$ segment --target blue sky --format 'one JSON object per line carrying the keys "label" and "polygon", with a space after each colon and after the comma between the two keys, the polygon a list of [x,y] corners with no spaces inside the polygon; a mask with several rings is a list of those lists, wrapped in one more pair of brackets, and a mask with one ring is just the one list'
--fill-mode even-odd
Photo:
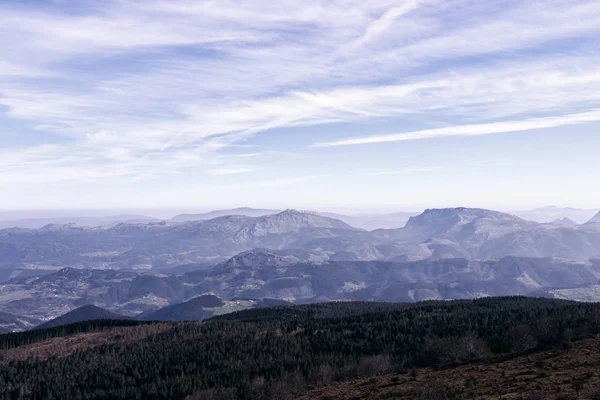
{"label": "blue sky", "polygon": [[596,208],[600,206],[600,134],[600,1],[405,0],[385,1],[321,0],[265,2],[250,1],[128,0],[86,1],[1,1],[0,5],[0,209],[119,208],[205,209],[244,206],[332,210],[383,211],[451,206],[475,206],[500,209],[514,209],[550,205]]}

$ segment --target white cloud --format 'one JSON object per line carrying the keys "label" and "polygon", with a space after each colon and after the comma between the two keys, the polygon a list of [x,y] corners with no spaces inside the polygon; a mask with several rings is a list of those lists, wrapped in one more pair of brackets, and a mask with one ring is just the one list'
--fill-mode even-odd
{"label": "white cloud", "polygon": [[239,174],[248,173],[254,171],[254,168],[248,167],[237,167],[233,168],[228,168],[210,169],[205,171],[207,174],[212,175],[235,175]]}
{"label": "white cloud", "polygon": [[386,11],[378,18],[372,21],[367,27],[363,35],[354,41],[350,46],[352,50],[374,40],[375,39],[390,28],[398,18],[409,13],[418,7],[418,2],[410,0],[406,2],[399,7],[392,8]]}
{"label": "white cloud", "polygon": [[[150,180],[182,175],[191,170],[214,175],[239,175],[251,167],[233,165],[221,168],[223,158],[253,157],[254,169],[261,169],[260,162],[298,157],[294,145],[274,151],[262,141],[248,153],[235,156],[223,151],[266,131],[281,128],[300,128],[335,122],[351,123],[409,118],[429,127],[442,124],[441,128],[361,138],[330,139],[327,129],[317,145],[334,145],[403,140],[443,136],[509,132],[580,123],[586,114],[593,121],[600,104],[600,83],[598,46],[600,5],[597,1],[545,0],[517,1],[433,0],[420,1],[374,0],[329,0],[258,2],[252,0],[203,2],[188,0],[116,0],[83,6],[80,13],[63,12],[60,5],[40,9],[24,3],[18,6],[0,5],[0,34],[8,48],[0,54],[0,122],[8,119],[39,127],[35,133],[0,126],[0,182],[9,185],[25,182],[33,184]],[[24,136],[19,146],[4,146],[3,136]],[[312,131],[295,129],[278,135],[310,135]],[[286,146],[285,136],[279,142],[281,148]],[[269,182],[289,182],[286,177]],[[64,137],[53,145],[56,135]]]}
{"label": "white cloud", "polygon": [[354,145],[395,142],[411,140],[429,139],[438,137],[457,136],[474,136],[534,130],[538,129],[600,121],[600,111],[586,112],[588,113],[573,114],[557,117],[551,117],[531,119],[527,120],[456,126],[385,135],[340,140],[329,142],[318,142],[313,144],[314,147],[328,147]]}

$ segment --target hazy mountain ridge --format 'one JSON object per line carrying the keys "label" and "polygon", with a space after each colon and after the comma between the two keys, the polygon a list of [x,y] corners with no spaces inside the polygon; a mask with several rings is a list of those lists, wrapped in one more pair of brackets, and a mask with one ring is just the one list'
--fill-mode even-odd
{"label": "hazy mountain ridge", "polygon": [[312,259],[353,260],[409,260],[458,257],[475,258],[500,258],[504,256],[543,257],[556,257],[583,260],[600,256],[600,230],[593,224],[578,226],[561,226],[553,224],[538,224],[509,214],[483,209],[455,208],[451,209],[431,209],[409,219],[405,227],[397,229],[368,231],[353,227],[341,221],[308,213],[289,210],[276,214],[259,217],[225,216],[205,221],[183,222],[123,223],[110,227],[85,228],[71,225],[49,226],[39,230],[9,229],[0,231],[0,262],[5,268],[25,265],[52,266],[71,266],[85,268],[159,269],[194,263],[218,263],[244,251],[259,248],[298,250],[312,254]]}
{"label": "hazy mountain ridge", "polygon": [[[303,211],[303,212],[329,218],[336,219],[354,227],[367,230],[384,229],[390,229],[403,227],[411,216],[418,215],[418,212],[399,212],[384,214],[353,214],[349,215],[331,212],[323,212],[311,210]],[[282,210],[264,209],[256,209],[245,207],[225,210],[216,210],[205,213],[187,214],[180,214],[170,219],[169,222],[187,222],[213,219],[219,217],[231,215],[236,215],[253,217],[257,217],[275,214],[282,212]]]}
{"label": "hazy mountain ridge", "polygon": [[157,221],[158,219],[142,215],[132,214],[124,214],[120,215],[114,215],[102,217],[84,217],[80,216],[72,217],[34,218],[7,220],[0,220],[0,229],[13,228],[38,229],[50,225],[61,225],[74,224],[78,226],[90,227],[103,226],[110,226],[118,223],[129,222],[146,222]]}
{"label": "hazy mountain ridge", "polygon": [[[37,320],[47,320],[64,314],[83,305],[93,304],[111,312],[132,317],[149,318],[157,310],[209,294],[220,298],[223,304],[218,307],[197,307],[182,314],[192,315],[197,310],[199,318],[260,306],[262,299],[278,299],[296,303],[307,303],[332,300],[397,301],[409,302],[431,299],[466,299],[490,296],[519,295],[540,295],[554,297],[580,299],[582,287],[600,282],[600,262],[573,262],[549,259],[537,259],[506,257],[499,260],[478,260],[456,259],[426,260],[414,262],[356,261],[299,262],[293,263],[265,250],[254,250],[235,257],[211,270],[201,270],[178,275],[144,274],[122,271],[65,269],[38,279],[15,280],[0,286],[0,311]],[[165,315],[178,315],[178,306],[153,317],[159,319],[166,319]],[[589,300],[600,300],[600,290],[590,292]]]}
{"label": "hazy mountain ridge", "polygon": [[578,225],[576,222],[567,217],[565,217],[563,218],[554,220],[549,224],[553,225],[565,227],[574,227]]}
{"label": "hazy mountain ridge", "polygon": [[[38,230],[8,229],[0,231],[0,268],[10,281],[0,286],[0,311],[42,320],[53,318],[85,304],[92,304],[123,315],[137,316],[208,294],[224,299],[250,299],[255,302],[267,298],[298,302],[349,300],[409,301],[539,293],[551,296],[581,298],[581,290],[567,291],[599,282],[600,264],[588,260],[600,257],[600,224],[593,223],[574,226],[534,223],[509,214],[483,209],[431,209],[410,218],[404,228],[368,231],[353,227],[341,221],[313,214],[291,210],[259,217],[223,216],[205,221],[181,222],[122,223],[109,227],[48,226]],[[71,267],[51,272],[66,265]]]}
{"label": "hazy mountain ridge", "polygon": [[547,206],[530,210],[514,211],[511,213],[525,219],[540,223],[549,223],[558,219],[568,218],[579,224],[583,224],[599,211],[598,209],[581,209],[570,207],[565,207]]}
{"label": "hazy mountain ridge", "polygon": [[187,222],[204,220],[208,220],[220,217],[232,215],[236,215],[252,217],[257,217],[280,213],[283,210],[260,209],[256,209],[245,207],[241,208],[223,210],[216,210],[204,213],[199,213],[191,214],[193,213],[179,214],[169,220],[172,222]]}
{"label": "hazy mountain ridge", "polygon": [[243,251],[258,247],[281,248],[302,248],[312,240],[325,237],[348,237],[357,242],[363,232],[340,221],[305,213],[290,210],[277,214],[263,217],[225,216],[206,221],[178,223],[159,222],[155,223],[123,223],[110,227],[87,228],[70,225],[54,226],[36,230],[20,229],[0,230],[0,264],[23,264],[64,265],[80,267],[100,267],[146,269],[209,261],[216,263]]}
{"label": "hazy mountain ridge", "polygon": [[48,328],[80,322],[93,320],[108,319],[132,319],[129,317],[113,313],[93,305],[85,305],[78,308],[58,317],[37,326],[35,329],[41,329]]}
{"label": "hazy mountain ridge", "polygon": [[45,270],[58,269],[64,266],[93,269],[104,268],[130,270],[177,270],[181,266],[204,265],[203,270],[246,251],[259,248],[269,249],[290,260],[315,262],[334,261],[412,261],[428,259],[462,258],[473,259],[499,259],[506,256],[531,257],[551,257],[580,260],[600,258],[600,225],[592,223],[574,226],[563,226],[559,224],[538,224],[509,214],[483,209],[455,208],[451,209],[431,209],[409,219],[405,227],[398,229],[367,231],[356,228],[334,219],[292,210],[262,217],[226,216],[206,221],[184,222],[121,223],[114,226],[89,228],[70,225],[50,226],[38,230],[18,229],[0,230],[0,277],[30,276],[37,268]]}
{"label": "hazy mountain ridge", "polygon": [[484,209],[455,208],[429,210],[409,220],[405,228],[393,230],[379,230],[374,232],[380,239],[405,244],[421,244],[421,250],[425,251],[426,258],[464,257],[479,259],[496,259],[506,256],[533,257],[551,257],[586,260],[597,257],[600,252],[600,230],[593,226],[582,226],[566,227],[543,224],[527,221],[513,215]]}

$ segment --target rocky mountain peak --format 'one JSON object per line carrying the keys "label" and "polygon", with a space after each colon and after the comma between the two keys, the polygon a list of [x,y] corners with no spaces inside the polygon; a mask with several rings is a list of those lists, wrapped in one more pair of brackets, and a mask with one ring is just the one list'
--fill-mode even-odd
{"label": "rocky mountain peak", "polygon": [[484,209],[474,208],[456,207],[458,208],[428,209],[418,215],[410,218],[407,223],[407,227],[415,227],[432,224],[448,224],[467,223],[483,219],[499,221],[510,221],[527,223],[519,217],[510,214],[501,212]]}
{"label": "rocky mountain peak", "polygon": [[509,214],[485,209],[461,207],[457,208],[429,209],[417,216],[410,218],[403,231],[411,237],[423,240],[430,238],[445,239],[462,242],[466,241],[470,242],[469,247],[479,245],[488,240],[500,237],[509,233],[526,230],[535,227],[537,223],[526,221],[516,216]]}
{"label": "rocky mountain peak", "polygon": [[278,234],[292,232],[296,232],[306,228],[342,229],[357,230],[357,229],[341,221],[335,219],[290,209],[289,209],[276,214],[264,216],[255,219],[253,224],[249,229],[249,233],[254,236],[263,236],[271,234]]}

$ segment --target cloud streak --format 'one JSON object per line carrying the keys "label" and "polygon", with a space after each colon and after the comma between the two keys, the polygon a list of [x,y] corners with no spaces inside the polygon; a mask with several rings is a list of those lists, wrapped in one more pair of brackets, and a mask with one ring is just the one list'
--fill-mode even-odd
{"label": "cloud streak", "polygon": [[205,171],[207,174],[212,175],[235,175],[239,174],[248,173],[254,171],[254,168],[246,167],[239,167],[235,168],[228,168],[210,169]]}
{"label": "cloud streak", "polygon": [[[285,170],[288,163],[307,152],[325,169],[331,167],[327,150],[316,152],[305,149],[311,144],[335,152],[350,144],[387,143],[428,138],[496,134],[595,122],[600,102],[599,2],[584,0],[477,1],[473,0],[372,0],[316,0],[267,3],[248,0],[208,2],[189,0],[112,0],[100,3],[41,0],[39,7],[11,0],[0,3],[0,34],[6,47],[0,56],[0,182],[10,191],[28,196],[22,187],[38,185],[50,191],[73,185],[103,185],[116,181],[157,185],[178,178],[197,184],[213,185],[216,179],[239,180],[277,168],[282,181],[298,172]],[[350,136],[357,126],[372,126],[367,132]],[[245,154],[232,154],[239,145],[252,146]],[[252,158],[252,166],[239,165],[244,157]]]}
{"label": "cloud streak", "polygon": [[385,143],[427,139],[452,136],[475,136],[495,134],[517,132],[571,125],[600,121],[600,110],[585,113],[573,114],[557,117],[552,117],[531,119],[527,120],[456,126],[385,135],[346,139],[329,142],[317,142],[312,145],[314,147],[328,147]]}

